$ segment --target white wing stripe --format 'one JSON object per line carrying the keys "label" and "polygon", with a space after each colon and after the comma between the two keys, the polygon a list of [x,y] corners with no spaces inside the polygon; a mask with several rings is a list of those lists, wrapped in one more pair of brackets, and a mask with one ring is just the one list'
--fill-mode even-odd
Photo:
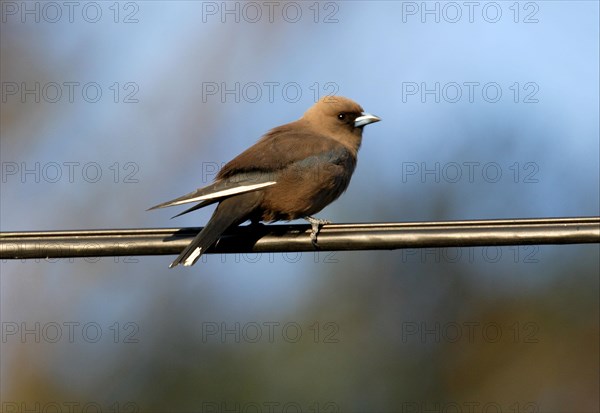
{"label": "white wing stripe", "polygon": [[258,184],[241,186],[232,188],[196,197],[186,199],[170,204],[169,206],[179,205],[199,201],[218,198],[251,191],[258,189],[276,184],[276,182],[274,181],[267,182]]}

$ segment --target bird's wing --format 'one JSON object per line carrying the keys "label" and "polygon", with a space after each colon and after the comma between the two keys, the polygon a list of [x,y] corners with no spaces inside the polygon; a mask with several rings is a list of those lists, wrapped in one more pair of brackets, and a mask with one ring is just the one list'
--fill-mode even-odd
{"label": "bird's wing", "polygon": [[194,211],[199,209],[217,202],[221,200],[222,199],[213,199],[209,200],[203,201],[179,213],[171,217],[171,219],[175,218]]}
{"label": "bird's wing", "polygon": [[325,136],[303,128],[295,123],[291,123],[274,129],[269,132],[254,145],[243,152],[223,167],[217,176],[216,181],[212,184],[175,199],[153,206],[149,210],[197,202],[202,202],[178,215],[184,214],[221,200],[230,196],[257,190],[276,184],[279,171],[294,163],[304,162],[317,156],[332,156],[329,154],[339,152],[340,144]]}
{"label": "bird's wing", "polygon": [[245,173],[239,173],[223,179],[219,179],[212,184],[177,198],[154,206],[148,209],[149,210],[185,204],[195,202],[203,201],[198,208],[208,205],[223,198],[242,193],[249,192],[276,184],[275,174],[258,171]]}
{"label": "bird's wing", "polygon": [[231,177],[243,172],[258,171],[271,172],[281,170],[290,165],[318,155],[338,150],[340,145],[334,140],[323,135],[302,127],[295,122],[275,128],[262,137],[257,143],[246,150],[225,165],[217,175],[218,179]]}

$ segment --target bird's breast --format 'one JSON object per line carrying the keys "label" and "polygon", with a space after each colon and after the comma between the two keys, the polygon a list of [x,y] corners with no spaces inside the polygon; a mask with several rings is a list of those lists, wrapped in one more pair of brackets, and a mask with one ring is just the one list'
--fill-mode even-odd
{"label": "bird's breast", "polygon": [[347,188],[356,165],[356,159],[348,151],[340,150],[317,155],[289,165],[278,173],[277,184],[265,189],[261,206],[263,221],[291,220],[315,214],[339,197]]}

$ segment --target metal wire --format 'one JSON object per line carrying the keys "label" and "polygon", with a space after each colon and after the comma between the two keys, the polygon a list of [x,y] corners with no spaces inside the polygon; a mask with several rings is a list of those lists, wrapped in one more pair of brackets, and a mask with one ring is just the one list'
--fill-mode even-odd
{"label": "metal wire", "polygon": [[[497,246],[503,245],[564,244],[600,243],[600,217],[577,217],[573,218],[555,218],[398,223],[330,224],[324,226],[318,236],[318,251],[359,250],[390,250],[404,248]],[[152,229],[84,230],[33,232],[0,232],[0,259],[67,258],[100,256],[169,255],[179,253],[202,228],[159,228]],[[234,228],[222,236],[217,245],[209,249],[206,253],[300,252],[316,250],[310,239],[310,225],[254,225]]]}

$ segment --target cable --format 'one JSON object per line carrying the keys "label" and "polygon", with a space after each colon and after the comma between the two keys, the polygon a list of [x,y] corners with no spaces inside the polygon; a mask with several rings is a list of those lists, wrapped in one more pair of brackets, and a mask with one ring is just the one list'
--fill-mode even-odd
{"label": "cable", "polygon": [[[577,217],[573,218],[558,218],[425,222],[353,224],[329,224],[322,227],[318,237],[319,251],[366,250],[389,250],[405,248],[497,246],[504,245],[565,244],[600,243],[600,217]],[[61,258],[105,256],[166,255],[178,254],[202,228],[160,228],[154,229],[80,230],[33,232],[0,232],[0,259],[5,259]],[[209,249],[206,253],[251,253],[316,251],[309,237],[310,225],[252,225],[236,227],[222,236],[217,245]]]}

